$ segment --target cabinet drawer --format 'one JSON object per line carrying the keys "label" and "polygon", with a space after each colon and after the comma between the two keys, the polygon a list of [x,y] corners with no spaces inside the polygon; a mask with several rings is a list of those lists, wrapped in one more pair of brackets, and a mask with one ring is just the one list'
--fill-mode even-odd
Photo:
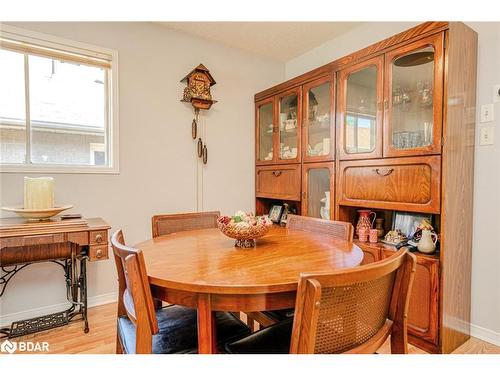
{"label": "cabinet drawer", "polygon": [[91,231],[90,234],[90,241],[89,241],[91,245],[95,245],[106,244],[108,241],[108,232],[106,231]]}
{"label": "cabinet drawer", "polygon": [[426,157],[412,157],[356,161],[340,161],[339,192],[339,205],[345,205],[419,212],[434,213],[440,213],[440,156],[430,156]]}
{"label": "cabinet drawer", "polygon": [[89,251],[89,260],[92,261],[96,261],[108,259],[108,246],[107,244],[105,245],[98,245],[90,246]]}
{"label": "cabinet drawer", "polygon": [[272,166],[258,167],[256,169],[256,197],[271,198],[300,201],[301,181],[301,173],[300,164],[295,165]]}

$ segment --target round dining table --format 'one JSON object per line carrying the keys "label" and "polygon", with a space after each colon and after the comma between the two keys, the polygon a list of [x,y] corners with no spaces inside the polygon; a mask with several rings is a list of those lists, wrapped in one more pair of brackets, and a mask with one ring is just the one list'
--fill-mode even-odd
{"label": "round dining table", "polygon": [[330,272],[359,265],[363,258],[363,251],[354,244],[327,234],[295,229],[289,229],[275,225],[266,235],[256,241],[256,246],[252,248],[238,248],[234,246],[235,240],[225,236],[217,228],[184,231],[157,237],[136,245],[144,254],[148,276],[154,298],[173,304],[181,305],[197,309],[198,313],[198,353],[216,353],[215,321],[215,311],[249,312],[285,309],[294,307],[300,273],[315,273]]}

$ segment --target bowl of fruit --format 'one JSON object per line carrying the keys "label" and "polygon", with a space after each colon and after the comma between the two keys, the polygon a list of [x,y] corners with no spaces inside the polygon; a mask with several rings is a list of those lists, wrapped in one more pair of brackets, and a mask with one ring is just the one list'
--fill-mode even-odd
{"label": "bowl of fruit", "polygon": [[268,216],[256,216],[251,213],[246,213],[242,211],[237,211],[234,216],[220,216],[217,220],[217,224],[220,231],[225,235],[236,240],[235,245],[237,247],[246,248],[255,247],[255,240],[263,236],[269,231],[273,224],[272,223]]}

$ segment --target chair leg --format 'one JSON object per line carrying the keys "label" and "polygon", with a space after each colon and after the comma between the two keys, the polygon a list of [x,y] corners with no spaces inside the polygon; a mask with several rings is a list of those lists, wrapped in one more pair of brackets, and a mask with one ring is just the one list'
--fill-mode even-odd
{"label": "chair leg", "polygon": [[251,332],[253,333],[255,330],[255,323],[254,319],[250,318],[247,314],[247,324],[250,329]]}
{"label": "chair leg", "polygon": [[408,350],[407,333],[403,330],[397,329],[393,329],[390,336],[391,344],[391,354],[408,354]]}

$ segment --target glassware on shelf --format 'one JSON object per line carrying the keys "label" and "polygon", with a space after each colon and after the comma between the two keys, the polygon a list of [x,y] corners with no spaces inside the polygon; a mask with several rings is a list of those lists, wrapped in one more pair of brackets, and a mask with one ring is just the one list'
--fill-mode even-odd
{"label": "glassware on shelf", "polygon": [[433,97],[434,75],[434,50],[431,45],[408,53],[395,59],[391,64],[392,88],[392,107],[390,113],[390,122],[393,147],[397,149],[414,149],[428,146],[433,143]]}
{"label": "glassware on shelf", "polygon": [[402,103],[403,99],[402,95],[402,91],[400,87],[398,86],[397,85],[393,91],[392,104],[394,105],[398,105]]}
{"label": "glassware on shelf", "polygon": [[429,106],[433,104],[433,92],[431,87],[426,83],[418,82],[417,85],[417,90],[418,100],[421,106]]}
{"label": "glassware on shelf", "polygon": [[397,132],[393,133],[393,146],[400,149],[407,149],[418,148],[430,145],[432,140],[432,124],[428,123],[424,123],[424,130],[409,131]]}

